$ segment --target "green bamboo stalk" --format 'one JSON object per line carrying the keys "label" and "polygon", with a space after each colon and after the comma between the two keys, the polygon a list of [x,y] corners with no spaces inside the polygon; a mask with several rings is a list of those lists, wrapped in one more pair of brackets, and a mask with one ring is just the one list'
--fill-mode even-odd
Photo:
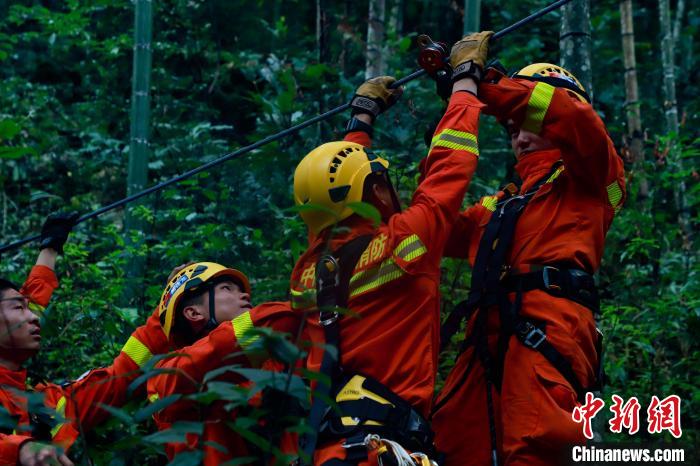
{"label": "green bamboo stalk", "polygon": [[[135,0],[135,12],[132,85],[130,139],[130,152],[127,179],[127,191],[129,195],[140,191],[146,186],[148,179],[149,139],[150,135],[150,81],[152,61],[152,26],[153,4],[152,0]],[[125,222],[127,243],[138,249],[143,243],[143,222],[134,216],[132,210],[127,210]],[[138,256],[130,258],[127,276],[133,280],[138,280],[143,276],[145,260]],[[134,242],[130,241],[134,232],[138,232],[139,241]],[[125,301],[134,297],[132,292],[126,291]],[[139,289],[137,287],[127,286],[127,290]]]}
{"label": "green bamboo stalk", "polygon": [[[684,164],[680,152],[681,148],[679,138],[680,127],[676,97],[675,65],[674,61],[675,51],[675,44],[673,37],[669,0],[659,0],[659,15],[661,31],[661,55],[663,75],[663,91],[667,133],[673,135],[670,144],[670,157],[674,162],[676,171],[683,172]],[[688,248],[692,243],[693,232],[690,223],[690,218],[686,195],[686,184],[684,178],[680,178],[675,184],[674,195],[676,206],[679,212],[678,217],[679,224],[684,236],[684,247]]]}
{"label": "green bamboo stalk", "polygon": [[135,22],[132,88],[130,142],[130,153],[127,186],[128,194],[141,190],[147,182],[147,167],[149,152],[149,143],[150,97],[149,93],[152,57],[151,45],[152,29],[152,0],[135,0]]}
{"label": "green bamboo stalk", "polygon": [[464,13],[464,18],[463,31],[465,35],[474,32],[480,31],[481,4],[481,0],[465,0]]}

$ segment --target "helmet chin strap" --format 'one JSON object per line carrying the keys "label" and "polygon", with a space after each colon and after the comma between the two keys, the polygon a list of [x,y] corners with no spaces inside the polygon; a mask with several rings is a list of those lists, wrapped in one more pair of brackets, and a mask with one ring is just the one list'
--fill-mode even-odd
{"label": "helmet chin strap", "polygon": [[212,330],[216,328],[219,324],[216,318],[215,311],[215,286],[212,286],[209,290],[209,320],[199,333],[202,334],[207,334]]}
{"label": "helmet chin strap", "polygon": [[401,207],[399,199],[395,189],[389,176],[388,171],[384,171],[384,177],[386,181],[390,191],[393,205],[395,209],[395,213],[401,213]]}

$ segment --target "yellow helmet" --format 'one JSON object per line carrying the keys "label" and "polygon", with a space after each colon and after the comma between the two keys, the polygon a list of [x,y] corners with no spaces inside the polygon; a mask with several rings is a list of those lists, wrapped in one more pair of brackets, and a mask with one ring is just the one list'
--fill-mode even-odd
{"label": "yellow helmet", "polygon": [[512,76],[515,78],[521,78],[542,81],[552,85],[552,86],[565,88],[571,91],[583,102],[590,103],[590,98],[580,81],[571,73],[560,66],[548,63],[535,63],[525,67]]}
{"label": "yellow helmet", "polygon": [[324,144],[316,148],[306,155],[297,166],[294,175],[294,196],[296,205],[310,204],[323,207],[320,209],[303,210],[300,214],[310,230],[317,235],[325,228],[352,215],[353,211],[346,204],[362,201],[364,182],[367,176],[372,173],[385,172],[389,166],[389,162],[356,143],[345,141],[337,141]]}
{"label": "yellow helmet", "polygon": [[239,271],[213,262],[199,262],[188,265],[171,279],[165,288],[160,300],[158,308],[160,322],[165,334],[169,339],[175,320],[175,311],[183,297],[203,288],[214,279],[222,277],[229,277],[241,286],[247,294],[251,293],[250,283],[246,275]]}

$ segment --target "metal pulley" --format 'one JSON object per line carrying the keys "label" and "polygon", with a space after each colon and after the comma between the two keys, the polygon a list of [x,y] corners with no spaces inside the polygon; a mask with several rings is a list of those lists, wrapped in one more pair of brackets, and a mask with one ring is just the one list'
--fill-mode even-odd
{"label": "metal pulley", "polygon": [[450,68],[449,59],[449,52],[447,46],[444,42],[435,42],[427,34],[420,34],[417,39],[417,43],[420,47],[420,51],[418,59],[419,64],[431,77],[435,77],[439,71],[446,71]]}

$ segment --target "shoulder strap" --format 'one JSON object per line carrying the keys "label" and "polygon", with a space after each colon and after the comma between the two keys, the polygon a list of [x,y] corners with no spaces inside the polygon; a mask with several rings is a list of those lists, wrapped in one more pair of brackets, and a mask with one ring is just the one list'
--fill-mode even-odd
{"label": "shoulder strap", "polygon": [[505,255],[512,241],[518,218],[534,195],[557,171],[563,163],[559,161],[552,166],[548,173],[534,184],[527,192],[520,195],[508,195],[496,205],[496,209],[492,214],[480,241],[471,275],[470,291],[467,300],[459,303],[445,321],[441,328],[441,344],[443,348],[455,333],[459,330],[462,320],[469,317],[476,308],[483,303],[485,296],[490,289],[497,285],[502,266],[505,261]]}
{"label": "shoulder strap", "polygon": [[[309,417],[309,431],[300,438],[300,446],[299,450],[304,452],[308,462],[312,462],[313,453],[316,447],[320,425],[327,409],[331,390],[340,370],[340,341],[339,308],[347,307],[349,292],[349,282],[353,271],[362,253],[366,248],[374,235],[370,234],[355,238],[342,246],[333,253],[323,255],[316,264],[316,300],[319,311],[319,321],[324,330],[325,342],[327,347],[324,351],[320,372],[325,377],[319,378],[313,399]],[[334,347],[331,351],[327,350],[330,346]]]}

